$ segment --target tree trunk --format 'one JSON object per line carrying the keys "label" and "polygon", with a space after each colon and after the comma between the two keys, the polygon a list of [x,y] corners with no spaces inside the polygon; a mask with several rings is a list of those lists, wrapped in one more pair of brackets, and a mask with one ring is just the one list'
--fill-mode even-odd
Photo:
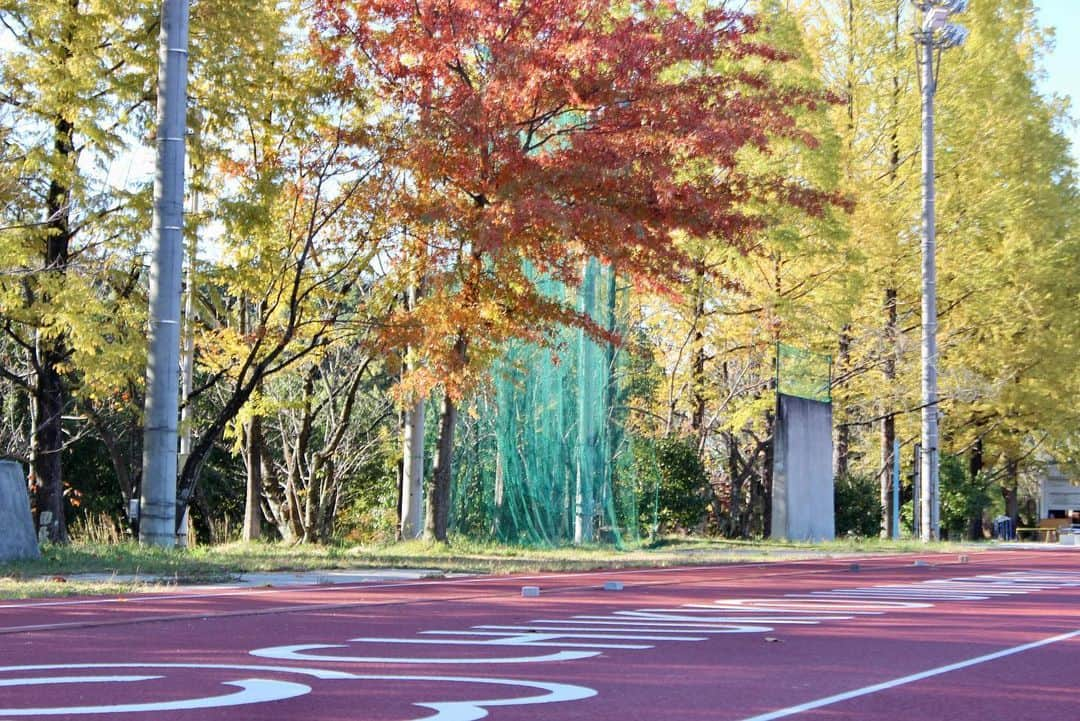
{"label": "tree trunk", "polygon": [[895,417],[891,414],[881,420],[880,429],[880,454],[881,462],[879,472],[879,486],[880,520],[879,530],[881,538],[891,538],[893,529],[892,524],[891,501],[892,494],[893,466],[894,461],[893,457],[895,433]]}
{"label": "tree trunk", "polygon": [[1005,504],[1005,514],[1011,518],[1014,528],[1018,527],[1019,517],[1018,488],[1018,463],[1012,459],[1006,462],[1005,476],[1002,482],[1001,491]]}
{"label": "tree trunk", "polygon": [[49,351],[42,355],[42,369],[38,372],[35,390],[35,401],[37,422],[34,432],[34,477],[36,485],[36,508],[39,540],[63,544],[68,542],[65,518],[61,458],[63,443],[61,418],[65,403],[62,381],[55,369],[55,359]]}
{"label": "tree trunk", "polygon": [[129,448],[121,448],[121,440],[111,428],[98,410],[91,404],[85,408],[91,423],[106,449],[109,456],[113,471],[115,473],[129,527],[134,537],[138,537],[137,517],[132,517],[129,513],[130,503],[133,498],[138,498],[138,480],[142,466],[132,466],[131,459],[140,457],[140,453],[132,453]]}
{"label": "tree trunk", "polygon": [[[881,419],[880,434],[880,453],[881,463],[879,480],[881,511],[880,534],[883,539],[892,537],[891,491],[893,475],[892,471],[895,434],[895,419],[891,407],[886,409],[886,415]],[[883,368],[885,379],[886,398],[891,395],[896,376],[897,318],[897,291],[893,288],[886,288],[884,302],[885,318],[885,355]]]}
{"label": "tree trunk", "polygon": [[772,535],[771,519],[772,501],[773,471],[776,431],[776,414],[770,410],[766,415],[766,425],[765,429],[766,437],[764,452],[764,457],[761,478],[762,493],[761,498],[761,520],[762,536],[769,539]]}
{"label": "tree trunk", "polygon": [[[603,380],[602,399],[603,416],[601,422],[602,447],[600,476],[603,482],[603,490],[604,510],[617,543],[621,546],[622,542],[617,520],[615,484],[616,476],[616,458],[621,439],[620,426],[615,411],[618,398],[617,350],[613,343],[607,341],[604,345],[604,359],[605,375]],[[617,276],[614,266],[605,267],[606,281],[605,303],[606,307],[604,326],[609,333],[614,334],[618,326],[617,315]]]}
{"label": "tree trunk", "polygon": [[[850,433],[850,427],[844,422],[837,426],[833,463],[833,474],[835,480],[849,475]],[[850,326],[845,325],[840,334],[837,367],[839,374],[842,375],[846,372],[850,362]]]}
{"label": "tree trunk", "polygon": [[[35,507],[40,540],[56,543],[68,543],[64,508],[61,452],[63,448],[62,416],[66,405],[66,392],[59,370],[67,355],[64,333],[45,335],[39,332],[35,342],[36,382],[33,390],[36,420],[33,442],[33,475],[37,490]],[[74,125],[64,118],[56,118],[53,129],[54,147],[61,168],[51,181],[46,202],[46,234],[43,258],[45,275],[65,275],[68,266],[71,236],[70,221],[70,181],[64,177],[65,171],[75,171]],[[50,301],[49,292],[43,291],[39,300],[46,307]],[[70,41],[72,32],[68,28],[64,33]]]}
{"label": "tree trunk", "polygon": [[307,543],[317,543],[319,536],[319,528],[321,524],[320,512],[324,505],[325,483],[325,470],[322,457],[316,452],[310,463],[310,469],[305,500],[303,529],[304,533],[303,540]]}
{"label": "tree trunk", "polygon": [[697,261],[694,270],[695,275],[694,324],[691,367],[692,373],[692,397],[691,428],[698,442],[699,453],[703,446],[705,433],[704,424],[706,407],[705,388],[705,368],[706,358],[702,325],[704,321],[705,309],[704,287],[705,283],[705,269],[703,261]]}
{"label": "tree trunk", "polygon": [[404,412],[402,443],[403,459],[401,469],[400,502],[400,538],[407,540],[419,537],[422,529],[424,458],[425,431],[424,427],[426,406],[424,399],[418,399],[415,404]]}
{"label": "tree trunk", "polygon": [[262,427],[262,417],[256,414],[250,419],[246,433],[247,449],[247,469],[244,524],[242,534],[242,541],[252,541],[259,539],[262,535],[262,517],[261,502],[265,445]]}
{"label": "tree trunk", "polygon": [[447,537],[451,484],[452,478],[452,461],[454,437],[457,415],[456,405],[449,395],[444,395],[441,408],[438,441],[432,479],[427,496],[427,509],[425,521],[424,538],[430,541],[447,542]]}
{"label": "tree trunk", "polygon": [[[983,448],[983,438],[977,437],[970,451],[968,472],[972,483],[977,485],[984,465]],[[968,537],[972,540],[980,540],[984,538],[982,513],[980,509],[974,511],[968,521]]]}
{"label": "tree trunk", "polygon": [[[881,465],[880,487],[881,515],[880,529],[882,538],[891,538],[894,532],[891,504],[895,442],[895,423],[894,408],[890,401],[881,423],[880,449]],[[884,369],[886,397],[891,399],[897,376],[897,361],[899,354],[899,336],[897,291],[896,287],[887,287],[884,292],[885,325],[884,330]],[[893,89],[891,100],[891,111],[894,122],[890,132],[889,180],[890,184],[896,183],[900,162],[899,123],[900,81],[895,72],[892,79]],[[893,34],[894,52],[899,52],[900,30],[900,12],[901,4],[897,3],[893,18],[894,23]]]}
{"label": "tree trunk", "polygon": [[339,495],[339,482],[337,476],[337,467],[333,457],[329,457],[324,461],[322,470],[323,478],[323,491],[317,514],[317,531],[314,539],[319,543],[325,544],[330,542],[333,536]]}
{"label": "tree trunk", "polygon": [[741,472],[739,468],[739,451],[736,437],[733,432],[725,431],[723,437],[726,443],[728,455],[727,462],[730,479],[729,524],[729,536],[736,537],[745,537],[744,529],[741,521],[743,484]]}
{"label": "tree trunk", "polygon": [[[451,488],[453,470],[452,465],[457,415],[456,403],[447,391],[444,395],[440,411],[439,430],[432,479],[428,489],[424,533],[424,540],[443,542],[447,541]],[[462,366],[466,365],[468,344],[464,335],[459,333],[454,346],[455,353]]]}

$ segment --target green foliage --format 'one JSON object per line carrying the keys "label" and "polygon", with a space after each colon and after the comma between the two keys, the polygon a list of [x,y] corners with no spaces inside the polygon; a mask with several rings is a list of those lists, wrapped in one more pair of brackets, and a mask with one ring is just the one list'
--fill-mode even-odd
{"label": "green foliage", "polygon": [[344,499],[336,519],[336,537],[351,543],[386,543],[396,539],[398,515],[398,490],[401,456],[400,438],[389,429],[381,435],[377,445],[353,471],[343,485],[342,495]]}
{"label": "green foliage", "polygon": [[962,458],[952,454],[942,454],[939,478],[941,488],[940,505],[940,517],[942,527],[950,539],[967,537],[972,520],[981,519],[991,511],[994,499],[990,491],[990,480],[986,475],[981,473],[973,479]]}
{"label": "green foliage", "polygon": [[198,494],[191,508],[191,515],[196,537],[193,542],[206,543],[212,537],[217,544],[230,539],[218,536],[219,530],[240,528],[244,514],[244,494],[237,489],[243,489],[242,468],[237,468],[226,448],[219,445],[212,449],[200,479]]}
{"label": "green foliage", "polygon": [[110,460],[104,446],[92,436],[83,436],[72,443],[65,449],[63,462],[66,482],[71,492],[65,494],[69,505],[68,516],[70,520],[106,515],[119,519],[124,517],[124,505]]}
{"label": "green foliage", "polygon": [[860,537],[873,537],[879,535],[882,510],[879,493],[879,483],[877,477],[848,474],[836,479],[834,491],[835,528],[837,537],[853,536]]}
{"label": "green foliage", "polygon": [[777,392],[791,396],[826,402],[831,402],[830,386],[831,380],[831,357],[824,354],[816,353],[782,343],[777,343]]}
{"label": "green foliage", "polygon": [[691,532],[699,529],[704,521],[710,496],[708,473],[698,453],[695,440],[688,436],[677,436],[653,441],[638,442],[641,461],[637,465],[639,496],[638,502],[643,524],[652,530],[652,536],[669,531]]}
{"label": "green foliage", "polygon": [[350,504],[340,512],[337,521],[337,537],[348,543],[386,543],[395,540],[397,532],[397,479],[393,476],[385,474],[368,479],[359,484]]}

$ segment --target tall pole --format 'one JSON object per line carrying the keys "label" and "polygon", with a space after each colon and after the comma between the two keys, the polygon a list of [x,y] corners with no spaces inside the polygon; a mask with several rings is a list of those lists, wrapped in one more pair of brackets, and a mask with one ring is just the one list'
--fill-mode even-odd
{"label": "tall pole", "polygon": [[922,291],[922,335],[921,358],[922,363],[921,456],[921,540],[925,542],[938,539],[938,518],[939,510],[938,487],[939,454],[938,449],[937,345],[936,290],[936,267],[935,263],[936,241],[935,213],[934,98],[936,87],[934,68],[934,42],[932,30],[925,29],[918,35],[922,51],[920,60],[922,79],[922,159],[923,197],[921,259]]}
{"label": "tall pole", "polygon": [[179,379],[180,310],[183,246],[183,219],[188,27],[189,0],[164,0],[159,45],[159,74],[157,160],[154,193],[154,244],[149,283],[149,354],[147,367],[142,486],[140,516],[140,542],[149,545],[172,547],[176,536],[177,422]]}
{"label": "tall pole", "polygon": [[[593,525],[595,506],[595,482],[599,464],[598,429],[594,415],[597,390],[592,372],[598,363],[598,348],[584,331],[580,330],[577,334],[579,338],[577,400],[578,411],[577,466],[576,470],[574,544],[590,543],[594,540]],[[593,316],[595,309],[595,290],[598,271],[597,261],[591,257],[586,262],[579,291],[579,310],[584,315]]]}
{"label": "tall pole", "polygon": [[900,476],[900,467],[901,463],[900,452],[900,443],[899,439],[894,439],[892,459],[893,463],[892,491],[891,498],[891,511],[892,539],[897,541],[900,537],[899,504]]}

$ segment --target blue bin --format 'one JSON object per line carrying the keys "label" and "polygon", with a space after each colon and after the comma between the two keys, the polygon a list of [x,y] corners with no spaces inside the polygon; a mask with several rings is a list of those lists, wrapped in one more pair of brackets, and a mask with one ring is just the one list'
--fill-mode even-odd
{"label": "blue bin", "polygon": [[993,538],[1004,541],[1015,540],[1016,538],[1015,526],[1010,516],[997,516],[993,521]]}

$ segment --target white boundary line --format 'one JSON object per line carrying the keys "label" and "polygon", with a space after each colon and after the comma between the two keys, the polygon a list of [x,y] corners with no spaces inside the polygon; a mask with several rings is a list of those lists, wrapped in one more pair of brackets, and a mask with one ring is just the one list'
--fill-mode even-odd
{"label": "white boundary line", "polygon": [[906,676],[782,709],[742,719],[739,721],[772,721],[855,698],[868,695],[961,669],[973,666],[1080,636],[1080,629],[1073,631],[955,663],[942,666]]}

